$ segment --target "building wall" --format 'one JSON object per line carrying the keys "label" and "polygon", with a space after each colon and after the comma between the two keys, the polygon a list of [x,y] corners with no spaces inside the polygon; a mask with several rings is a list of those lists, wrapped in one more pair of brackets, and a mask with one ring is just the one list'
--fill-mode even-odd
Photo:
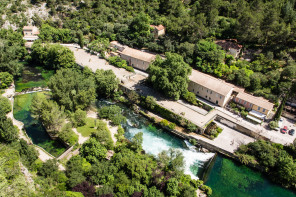
{"label": "building wall", "polygon": [[235,102],[239,104],[244,106],[247,110],[251,110],[253,106],[253,104],[241,99],[238,99],[237,96],[234,100]]}
{"label": "building wall", "polygon": [[260,107],[255,104],[250,103],[242,99],[235,98],[234,100],[235,102],[241,104],[239,105],[243,105],[247,110],[254,110],[266,115],[268,115],[268,114],[270,111],[261,107]]}
{"label": "building wall", "polygon": [[135,68],[145,71],[147,70],[150,64],[150,62],[148,62],[134,58],[123,54],[121,54],[121,58],[125,60],[129,63],[129,65]]}
{"label": "building wall", "polygon": [[23,33],[24,31],[24,36],[29,36],[33,35],[33,31],[29,30],[24,30]]}
{"label": "building wall", "polygon": [[158,36],[165,35],[165,29],[158,31]]}
{"label": "building wall", "polygon": [[188,88],[189,91],[192,92],[198,96],[203,98],[222,107],[226,104],[231,95],[231,91],[227,96],[220,95],[220,94],[213,91],[196,83],[192,81],[189,81]]}
{"label": "building wall", "polygon": [[257,111],[266,115],[268,115],[268,114],[270,111],[261,107],[258,106],[254,104],[252,108],[253,110]]}

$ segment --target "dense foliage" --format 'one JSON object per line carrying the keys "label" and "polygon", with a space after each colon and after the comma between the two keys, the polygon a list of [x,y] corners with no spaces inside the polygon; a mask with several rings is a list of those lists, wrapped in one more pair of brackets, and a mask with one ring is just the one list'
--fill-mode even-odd
{"label": "dense foliage", "polygon": [[99,97],[106,98],[113,97],[114,93],[118,90],[118,87],[119,81],[116,76],[112,70],[107,70],[98,69],[95,73],[95,78],[97,89],[97,94]]}
{"label": "dense foliage", "polygon": [[10,100],[7,98],[0,95],[0,109],[5,113],[7,113],[11,111],[12,110]]}
{"label": "dense foliage", "polygon": [[182,57],[178,54],[166,53],[166,59],[163,60],[158,56],[155,61],[150,65],[148,69],[149,75],[148,81],[152,84],[155,89],[159,90],[169,97],[175,100],[179,99],[181,95],[186,94],[187,90],[189,78],[188,77],[191,73],[191,69],[189,65],[185,63]]}
{"label": "dense foliage", "polygon": [[236,153],[239,157],[242,163],[246,164],[251,163],[249,164],[254,164],[260,166],[269,176],[272,180],[284,186],[289,187],[295,189],[296,187],[296,170],[295,155],[296,151],[295,146],[291,145],[289,146],[285,146],[278,144],[268,142],[261,140],[245,145],[241,145]]}
{"label": "dense foliage", "polygon": [[66,47],[62,46],[58,44],[43,44],[39,41],[35,42],[32,47],[31,60],[39,65],[41,65],[50,70],[57,70],[61,68],[72,68],[76,66],[75,59],[74,55],[72,51]]}
{"label": "dense foliage", "polygon": [[6,88],[11,85],[11,84],[13,81],[13,76],[7,72],[0,72],[0,89],[2,89]]}
{"label": "dense foliage", "polygon": [[126,121],[126,118],[120,113],[122,113],[122,109],[119,106],[115,105],[112,105],[108,106],[104,106],[99,109],[98,113],[101,118],[106,118],[112,121],[113,124],[118,125]]}
{"label": "dense foliage", "polygon": [[40,120],[47,130],[49,132],[54,135],[60,130],[65,120],[64,107],[60,107],[56,102],[47,98],[42,94],[36,94],[33,98],[32,102],[31,107],[32,116]]}
{"label": "dense foliage", "polygon": [[96,91],[95,84],[93,78],[87,78],[79,71],[68,69],[62,69],[57,71],[57,73],[53,76],[51,78],[48,84],[49,87],[52,91],[53,95],[53,99],[57,101],[61,105],[65,107],[65,109],[72,111],[76,111],[78,109],[86,109],[95,98],[95,89]]}

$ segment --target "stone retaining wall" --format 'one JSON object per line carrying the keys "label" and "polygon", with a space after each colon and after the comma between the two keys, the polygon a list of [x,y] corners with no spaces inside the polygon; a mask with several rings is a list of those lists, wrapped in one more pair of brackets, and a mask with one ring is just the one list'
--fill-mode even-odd
{"label": "stone retaining wall", "polygon": [[256,139],[262,139],[267,141],[271,141],[268,138],[263,136],[259,134],[254,131],[250,130],[250,129],[243,126],[226,118],[219,115],[217,115],[215,119],[217,121],[223,124],[240,132],[246,135]]}

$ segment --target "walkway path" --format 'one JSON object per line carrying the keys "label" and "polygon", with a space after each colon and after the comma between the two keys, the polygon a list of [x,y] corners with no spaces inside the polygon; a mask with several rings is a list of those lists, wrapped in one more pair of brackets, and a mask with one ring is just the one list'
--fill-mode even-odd
{"label": "walkway path", "polygon": [[[216,116],[219,115],[239,124],[247,128],[251,128],[255,132],[270,139],[271,141],[283,144],[289,144],[293,142],[294,137],[283,135],[279,132],[272,131],[268,130],[261,126],[255,125],[246,121],[241,118],[222,108],[215,106],[214,105],[215,109],[205,115],[200,109],[197,113],[196,107],[194,106],[178,102],[168,100],[161,95],[156,91],[148,87],[143,83],[147,77],[147,75],[140,71],[133,73],[127,71],[121,68],[119,68],[109,65],[107,61],[89,53],[84,50],[69,46],[69,47],[74,53],[77,63],[82,66],[91,68],[94,71],[98,69],[102,69],[106,70],[109,69],[113,70],[116,75],[121,81],[125,87],[132,89],[143,95],[150,95],[156,98],[158,104],[173,112],[182,116],[195,124],[200,127],[203,127]],[[230,131],[232,134],[228,137],[234,136],[239,132],[235,130]],[[220,135],[223,136],[223,131]]]}

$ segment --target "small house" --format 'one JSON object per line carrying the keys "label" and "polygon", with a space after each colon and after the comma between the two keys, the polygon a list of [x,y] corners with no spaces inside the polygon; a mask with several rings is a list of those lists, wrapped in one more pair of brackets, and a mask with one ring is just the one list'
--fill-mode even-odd
{"label": "small house", "polygon": [[39,33],[40,33],[38,28],[35,26],[24,26],[23,28],[23,32],[24,36],[23,39],[27,41],[31,41],[31,42],[37,39],[38,39],[38,37]]}
{"label": "small house", "polygon": [[165,35],[165,27],[162,25],[154,26],[156,25],[151,25],[149,26],[153,28],[153,33],[156,40],[159,36]]}

